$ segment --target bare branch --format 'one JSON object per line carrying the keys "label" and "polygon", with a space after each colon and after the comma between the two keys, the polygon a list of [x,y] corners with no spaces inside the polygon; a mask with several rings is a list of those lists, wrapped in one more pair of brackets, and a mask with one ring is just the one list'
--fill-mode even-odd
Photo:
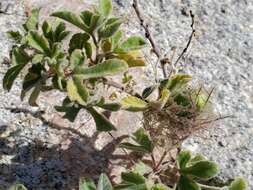
{"label": "bare branch", "polygon": [[176,66],[183,56],[187,51],[190,45],[195,34],[194,23],[195,25],[195,17],[193,13],[192,12],[191,10],[190,13],[190,14],[192,21],[191,25],[192,31],[186,46],[183,50],[174,64],[174,66]]}

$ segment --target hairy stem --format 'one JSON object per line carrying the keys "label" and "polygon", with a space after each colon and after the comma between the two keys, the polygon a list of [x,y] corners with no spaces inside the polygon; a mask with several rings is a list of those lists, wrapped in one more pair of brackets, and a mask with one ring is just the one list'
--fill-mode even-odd
{"label": "hairy stem", "polygon": [[223,189],[219,187],[207,186],[209,185],[197,184],[202,188],[200,189],[207,190],[220,190]]}

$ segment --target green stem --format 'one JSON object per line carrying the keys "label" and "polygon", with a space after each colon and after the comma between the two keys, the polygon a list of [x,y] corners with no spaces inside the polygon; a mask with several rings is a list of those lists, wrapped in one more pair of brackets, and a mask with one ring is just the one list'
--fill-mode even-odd
{"label": "green stem", "polygon": [[206,190],[220,190],[223,188],[219,187],[209,186],[208,185],[198,184],[201,188],[201,189]]}

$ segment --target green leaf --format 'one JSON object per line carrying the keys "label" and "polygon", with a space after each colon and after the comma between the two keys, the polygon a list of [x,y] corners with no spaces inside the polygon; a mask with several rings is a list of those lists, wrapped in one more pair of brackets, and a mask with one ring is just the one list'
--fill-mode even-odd
{"label": "green leaf", "polygon": [[128,142],[124,143],[121,143],[119,147],[122,148],[123,148],[134,151],[135,152],[144,153],[148,153],[150,152],[146,150],[145,147],[143,147],[139,145],[135,145],[131,143],[126,143]]}
{"label": "green leaf", "polygon": [[197,162],[201,161],[205,161],[206,159],[203,155],[199,154],[198,154],[192,158],[189,162],[189,165],[193,165]]}
{"label": "green leaf", "polygon": [[28,45],[37,50],[40,52],[47,53],[49,52],[49,44],[46,38],[38,33],[39,32],[32,31],[27,35],[27,39]]}
{"label": "green leaf", "polygon": [[213,177],[219,172],[219,168],[218,165],[213,162],[209,161],[200,161],[198,162],[197,162],[193,165],[192,166],[181,169],[181,173],[183,174],[190,175],[197,177],[201,179],[208,179]]}
{"label": "green leaf", "polygon": [[136,132],[133,133],[133,137],[132,137],[135,142],[136,142],[144,148],[145,148],[145,150],[151,153],[152,152],[154,147],[146,132],[143,128],[138,129]]}
{"label": "green leaf", "polygon": [[95,184],[92,180],[88,179],[81,179],[79,182],[79,190],[96,190],[96,185]]}
{"label": "green leaf", "polygon": [[174,99],[174,100],[177,104],[178,105],[184,106],[184,107],[192,105],[191,104],[190,99],[187,97],[181,94],[178,94]]}
{"label": "green leaf", "polygon": [[56,12],[51,15],[52,16],[60,18],[70,23],[83,30],[87,32],[89,30],[88,27],[83,21],[80,16],[78,16],[71,12],[65,11],[58,11],[60,12]]}
{"label": "green leaf", "polygon": [[111,183],[109,179],[105,174],[101,174],[99,180],[97,190],[113,190],[112,184]]}
{"label": "green leaf", "polygon": [[74,76],[73,78],[68,80],[67,83],[67,90],[68,96],[71,101],[76,101],[80,104],[82,105],[86,105],[87,100],[89,95],[88,91],[84,85],[82,79],[79,78]]}
{"label": "green leaf", "polygon": [[12,52],[11,59],[11,61],[14,66],[7,71],[3,79],[3,87],[4,89],[9,91],[11,88],[15,79],[16,79],[18,75],[25,66],[29,61],[30,59],[28,55],[26,54],[22,48],[14,48]]}
{"label": "green leaf", "polygon": [[11,56],[11,63],[14,65],[21,65],[26,64],[28,63],[30,59],[26,52],[21,47],[19,48],[13,48]]}
{"label": "green leaf", "polygon": [[91,114],[95,121],[96,125],[97,131],[102,132],[102,131],[106,132],[114,130],[116,130],[115,126],[102,114],[98,112],[92,107],[87,107],[86,110]]}
{"label": "green leaf", "polygon": [[27,32],[33,30],[37,30],[38,28],[38,21],[40,9],[33,9],[31,12],[31,14],[29,18],[28,18],[26,22],[23,26],[24,28]]}
{"label": "green leaf", "polygon": [[133,172],[143,175],[147,174],[151,172],[152,172],[152,168],[149,166],[140,161],[134,165]]}
{"label": "green leaf", "polygon": [[59,112],[63,112],[66,114],[62,117],[67,119],[71,122],[75,122],[74,121],[78,114],[81,108],[76,106],[72,101],[71,103],[71,101],[68,97],[66,98],[65,98],[62,104],[62,106],[55,106],[55,109]]}
{"label": "green leaf", "polygon": [[178,190],[201,190],[201,189],[198,184],[191,179],[185,176],[181,176],[179,181],[178,184]]}
{"label": "green leaf", "polygon": [[76,66],[79,66],[83,64],[84,64],[85,58],[81,50],[77,49],[73,51],[70,57],[70,66],[73,70]]}
{"label": "green leaf", "polygon": [[15,43],[20,43],[22,38],[22,34],[21,36],[20,32],[16,31],[8,31],[7,34],[8,38],[12,39],[13,40],[17,42]]}
{"label": "green leaf", "polygon": [[101,25],[103,20],[102,19],[100,15],[94,14],[91,19],[90,26],[89,25],[89,30],[88,30],[90,34],[93,34],[96,29]]}
{"label": "green leaf", "polygon": [[144,101],[136,97],[132,96],[128,96],[124,98],[121,101],[121,103],[123,107],[123,109],[134,112],[143,111],[147,109],[149,104]]}
{"label": "green leaf", "polygon": [[120,26],[123,22],[124,21],[118,18],[112,18],[108,20],[104,27],[100,30],[98,32],[100,38],[108,38],[114,35],[118,30]]}
{"label": "green leaf", "polygon": [[117,186],[116,185],[115,190],[148,190],[147,186],[146,185],[146,184],[135,185],[129,184],[121,184]]}
{"label": "green leaf", "polygon": [[21,184],[17,184],[13,186],[8,189],[9,190],[27,190],[27,188],[23,185]]}
{"label": "green leaf", "polygon": [[165,84],[165,88],[167,88],[171,91],[176,91],[180,90],[185,87],[186,84],[190,81],[191,81],[192,77],[191,75],[183,74],[178,74],[174,75],[169,81],[168,79],[166,86]]}
{"label": "green leaf", "polygon": [[141,175],[137,173],[133,172],[122,172],[121,175],[121,177],[123,181],[123,183],[128,184],[133,184],[137,185],[141,184],[145,184],[145,180],[146,181],[144,177]]}
{"label": "green leaf", "polygon": [[153,186],[151,190],[172,190],[172,189],[168,187],[163,184],[157,184]]}
{"label": "green leaf", "polygon": [[146,41],[143,38],[135,36],[133,37],[131,37],[129,38],[121,44],[120,48],[125,52],[128,52],[134,50],[138,50],[146,46],[147,45]]}
{"label": "green leaf", "polygon": [[119,73],[124,72],[128,70],[128,66],[127,63],[121,60],[115,59],[111,59],[106,61],[105,61],[102,63],[86,68],[78,67],[74,70],[74,74],[83,78],[84,79],[95,78],[109,76],[114,75]]}
{"label": "green leaf", "polygon": [[39,84],[43,78],[41,74],[41,73],[43,70],[44,69],[42,65],[40,64],[35,64],[37,65],[32,65],[31,69],[30,67],[28,71],[28,72],[25,77],[23,83],[23,88],[21,94],[21,99],[23,100],[24,97],[29,90],[31,90],[31,89]]}
{"label": "green leaf", "polygon": [[181,169],[185,168],[187,164],[190,160],[191,159],[191,155],[190,151],[181,151],[177,156],[176,158],[177,162],[178,165],[180,169]]}
{"label": "green leaf", "polygon": [[86,44],[90,37],[88,34],[84,33],[76,33],[78,34],[74,34],[71,39],[69,45],[69,51],[70,55],[75,49],[83,49],[84,45]]}
{"label": "green leaf", "polygon": [[244,178],[238,177],[236,178],[235,179],[231,184],[230,183],[229,190],[246,190],[247,188],[247,184]]}
{"label": "green leaf", "polygon": [[112,1],[110,0],[99,0],[99,12],[103,15],[101,16],[108,17],[111,13],[113,8]]}
{"label": "green leaf", "polygon": [[3,79],[3,88],[6,90],[10,91],[11,88],[15,79],[16,79],[21,70],[23,69],[25,65],[20,64],[22,65],[17,65],[9,69],[6,73]]}
{"label": "green leaf", "polygon": [[84,47],[86,54],[87,57],[90,58],[92,57],[92,47],[91,43],[87,42],[85,42],[84,45]]}
{"label": "green leaf", "polygon": [[157,88],[157,85],[152,85],[152,86],[145,88],[142,93],[142,98],[145,99],[149,97]]}
{"label": "green leaf", "polygon": [[42,82],[39,82],[35,87],[33,90],[33,91],[30,96],[29,101],[28,101],[30,106],[38,107],[36,106],[38,106],[36,102],[36,101],[39,96],[41,90],[42,84]]}
{"label": "green leaf", "polygon": [[111,38],[112,48],[113,50],[118,47],[118,46],[123,35],[123,32],[120,30],[118,30]]}
{"label": "green leaf", "polygon": [[198,110],[200,110],[204,108],[207,102],[208,96],[207,97],[204,93],[200,93],[196,98],[196,106]]}
{"label": "green leaf", "polygon": [[95,105],[101,108],[109,111],[113,111],[114,112],[115,111],[119,111],[121,107],[121,104],[117,103],[103,103],[101,104],[102,103]]}
{"label": "green leaf", "polygon": [[91,18],[92,20],[93,13],[87,10],[86,10],[82,12],[81,12],[80,16],[84,23],[89,27],[90,27],[91,23]]}

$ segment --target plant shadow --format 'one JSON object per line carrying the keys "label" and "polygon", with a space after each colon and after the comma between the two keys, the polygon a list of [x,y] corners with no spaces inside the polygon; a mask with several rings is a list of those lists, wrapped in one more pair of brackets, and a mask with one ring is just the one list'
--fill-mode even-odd
{"label": "plant shadow", "polygon": [[[95,145],[98,133],[93,134],[91,137],[84,135],[72,128],[67,128],[56,125],[52,125],[51,127],[57,130],[65,130],[72,135],[61,144],[53,145],[49,145],[39,140],[35,140],[24,145],[16,144],[11,142],[8,137],[2,137],[2,135],[8,128],[8,126],[0,126],[0,159],[2,163],[0,161],[0,188],[8,189],[13,184],[18,182],[23,184],[30,190],[55,190],[62,189],[67,190],[78,189],[79,179],[84,177],[92,179],[96,181],[101,173],[105,173],[109,174],[112,167],[112,160],[122,159],[122,155],[115,154],[115,150],[117,146],[126,136],[122,136],[114,139],[106,145],[100,150],[97,149]],[[11,135],[19,135],[20,131],[16,131]],[[40,113],[32,116],[40,117]]]}

